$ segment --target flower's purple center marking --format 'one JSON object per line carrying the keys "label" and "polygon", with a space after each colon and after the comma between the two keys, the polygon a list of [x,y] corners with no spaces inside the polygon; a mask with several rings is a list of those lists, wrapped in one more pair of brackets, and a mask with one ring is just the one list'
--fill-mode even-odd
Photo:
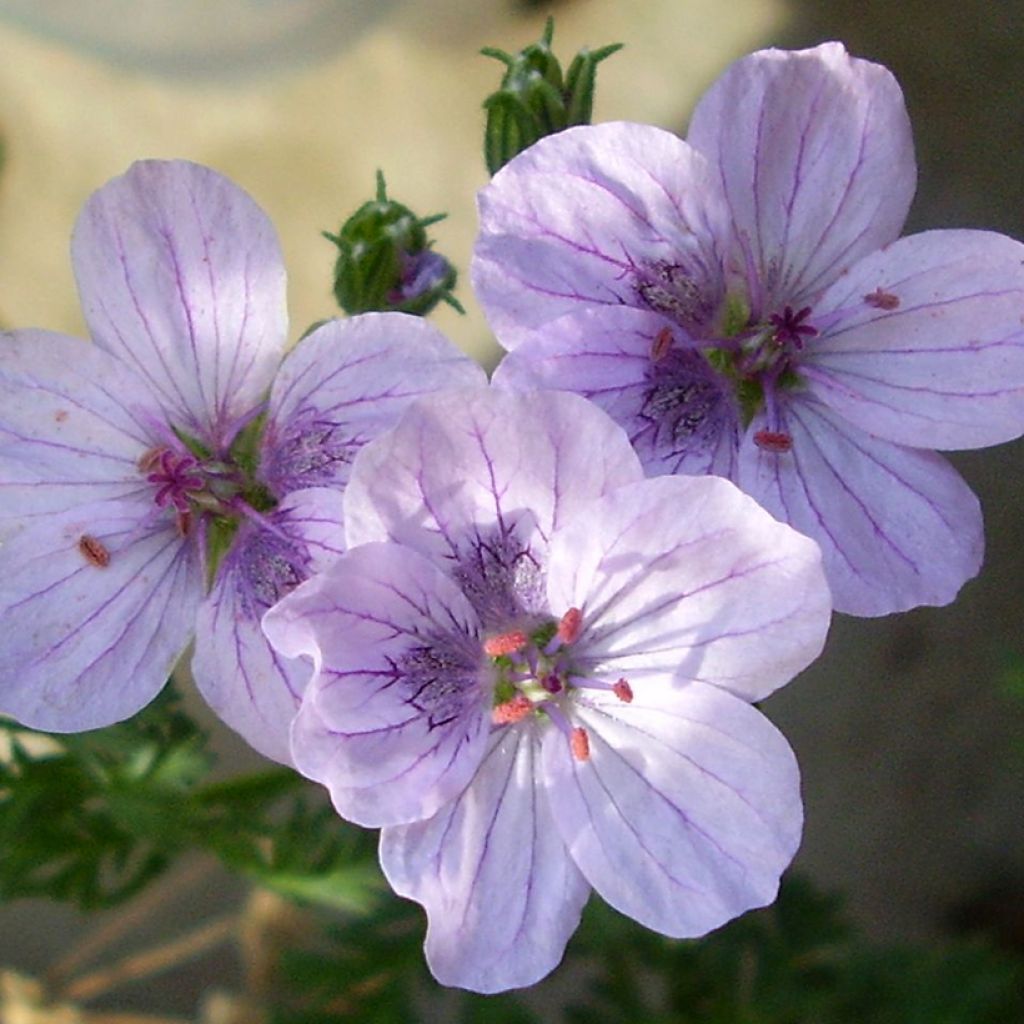
{"label": "flower's purple center marking", "polygon": [[98,568],[106,568],[110,563],[110,552],[101,541],[89,534],[83,534],[80,538],[78,544],[79,552],[87,562]]}
{"label": "flower's purple center marking", "polygon": [[346,434],[337,424],[321,421],[308,416],[300,417],[290,431],[273,446],[271,456],[265,468],[265,477],[269,485],[281,496],[295,490],[340,482],[344,472],[351,463],[365,439]]}
{"label": "flower's purple center marking", "polygon": [[689,331],[698,331],[711,321],[717,307],[717,297],[709,295],[709,291],[702,283],[706,275],[701,268],[691,268],[682,263],[672,263],[666,260],[657,260],[635,265],[631,268],[633,290],[639,302],[650,310],[664,315]]}
{"label": "flower's purple center marking", "polygon": [[514,529],[496,529],[479,534],[460,548],[451,574],[471,603],[486,628],[491,628],[499,624],[535,618],[545,608],[545,587],[541,566],[527,544],[518,538]]}
{"label": "flower's purple center marking", "polygon": [[653,446],[669,457],[704,449],[713,443],[721,425],[722,418],[731,414],[731,403],[720,378],[711,369],[700,351],[671,347],[671,334],[667,345],[661,341],[663,335],[658,335],[646,373],[639,416],[650,424],[653,430]]}
{"label": "flower's purple center marking", "polygon": [[897,309],[900,304],[900,299],[896,294],[889,292],[878,286],[874,292],[867,294],[863,296],[863,301],[870,306],[886,311],[891,311]]}
{"label": "flower's purple center marking", "polygon": [[491,720],[494,727],[513,725],[532,714],[545,716],[565,735],[571,754],[576,760],[585,761],[590,758],[590,744],[586,729],[571,724],[567,714],[574,692],[581,689],[598,689],[612,691],[619,700],[629,704],[633,698],[632,688],[624,678],[611,683],[589,678],[585,661],[577,653],[575,646],[583,631],[583,617],[579,608],[569,608],[558,622],[550,620],[530,632],[517,628],[487,636],[482,644],[484,655],[491,660],[496,674]]}
{"label": "flower's purple center marking", "polygon": [[255,528],[247,531],[231,557],[237,560],[236,584],[243,608],[250,617],[256,618],[309,577],[309,556],[302,546],[268,530]]}
{"label": "flower's purple center marking", "polygon": [[450,634],[440,634],[426,638],[423,644],[408,649],[396,660],[390,660],[395,679],[400,681],[406,693],[406,701],[418,711],[426,715],[430,729],[443,726],[460,717],[470,703],[478,701],[480,691],[478,650],[469,638]]}

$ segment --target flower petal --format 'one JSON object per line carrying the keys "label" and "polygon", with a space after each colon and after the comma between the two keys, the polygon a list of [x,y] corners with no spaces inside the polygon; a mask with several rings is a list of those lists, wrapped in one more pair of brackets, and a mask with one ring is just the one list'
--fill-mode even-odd
{"label": "flower petal", "polygon": [[573,128],[542,139],[504,167],[478,195],[480,230],[472,266],[472,285],[502,346],[514,349],[523,332],[587,305],[650,307],[644,296],[666,272],[673,279],[671,300],[680,323],[706,323],[714,313],[725,287],[715,239],[727,237],[728,214],[712,179],[712,169],[678,137],[654,127],[626,122]]}
{"label": "flower petal", "polygon": [[733,396],[691,340],[661,314],[623,307],[612,309],[585,309],[559,318],[524,336],[514,351],[505,356],[492,377],[495,387],[519,392],[542,389],[571,391],[593,401],[626,431],[648,475],[670,473],[732,475],[739,442],[738,413]]}
{"label": "flower petal", "polygon": [[848,420],[872,434],[912,447],[951,449],[982,447],[1015,438],[1024,432],[1024,244],[991,232],[950,230],[908,236],[858,262],[824,293],[815,312],[830,326],[811,344],[801,365],[813,393]]}
{"label": "flower petal", "polygon": [[552,531],[561,523],[571,520],[588,501],[618,486],[642,478],[642,470],[624,432],[596,406],[575,395],[553,392],[522,394],[482,388],[427,397],[411,407],[394,430],[361,450],[345,495],[346,536],[350,547],[373,540],[392,539],[442,560],[460,557],[467,547],[479,543],[482,532],[493,528],[503,536],[518,533],[520,542],[541,559]]}
{"label": "flower petal", "polygon": [[750,700],[761,699],[789,680],[820,654],[829,624],[831,601],[816,544],[774,519],[728,481],[714,477],[659,477],[626,487],[592,503],[575,521],[556,533],[552,541],[548,579],[549,604],[555,613],[574,606],[582,611],[585,632],[577,651],[594,675],[635,681],[651,676],[714,684]]}
{"label": "flower petal", "polygon": [[[836,610],[862,616],[876,616],[924,605],[947,605],[980,567],[984,542],[979,502],[959,475],[940,455],[898,446],[865,433],[810,397],[793,400],[781,408],[779,421],[769,425],[759,416],[751,424],[740,452],[740,484],[764,507],[820,544]],[[765,427],[790,434],[793,447],[783,454],[762,450],[751,439]]]}
{"label": "flower petal", "polygon": [[735,696],[695,682],[679,689],[666,677],[658,687],[652,681],[629,705],[614,701],[579,701],[575,715],[590,737],[590,758],[582,762],[571,756],[561,733],[551,727],[543,739],[544,776],[554,820],[570,854],[592,886],[612,906],[650,928],[673,937],[699,937],[749,909],[766,905],[775,898],[779,879],[799,845],[802,822],[798,769],[788,743],[763,715]]}
{"label": "flower petal", "polygon": [[86,320],[96,342],[137,371],[149,384],[176,425],[218,450],[227,446],[241,422],[254,412],[280,360],[287,331],[284,271],[276,235],[265,215],[247,194],[215,171],[183,161],[144,161],[93,194],[82,211],[72,238],[72,256]]}
{"label": "flower petal", "polygon": [[61,732],[81,731],[111,724],[133,715],[157,695],[191,636],[203,586],[196,548],[167,526],[146,524],[147,503],[120,501],[86,506],[40,517],[6,538],[0,551],[0,709],[33,728]]}
{"label": "flower petal", "polygon": [[158,408],[139,379],[113,357],[84,341],[42,331],[21,331],[0,336],[0,519],[65,510],[103,500],[141,495],[150,490],[137,466],[140,456],[153,444],[154,430],[150,417]]}
{"label": "flower petal", "polygon": [[381,865],[390,883],[399,894],[423,904],[429,918],[425,949],[430,969],[440,983],[487,993],[531,985],[553,970],[562,957],[566,943],[577,926],[590,889],[566,851],[552,817],[543,788],[537,785],[540,750],[530,726],[495,731],[474,779],[464,792],[427,821],[383,830],[381,840]]}
{"label": "flower petal", "polygon": [[221,565],[214,586],[199,608],[192,673],[200,692],[219,716],[263,755],[290,764],[289,730],[312,670],[307,660],[286,658],[271,647],[261,630],[261,619],[266,610],[295,585],[331,564],[344,551],[340,492],[313,487],[290,495],[267,516],[276,534],[250,523],[242,525]]}
{"label": "flower petal", "polygon": [[476,614],[456,586],[427,559],[396,544],[373,544],[349,551],[323,572],[287,596],[263,617],[264,631],[278,652],[289,657],[312,656],[316,670],[292,729],[292,759],[301,772],[327,785],[340,815],[371,828],[427,818],[464,788],[480,760],[488,730],[489,684],[482,672]]}
{"label": "flower petal", "polygon": [[840,43],[827,43],[804,51],[763,50],[735,62],[713,85],[698,104],[690,124],[688,141],[716,167],[733,217],[734,253],[741,269],[747,260],[765,293],[754,292],[755,314],[765,315],[784,302],[799,307],[861,257],[898,237],[914,193],[916,174],[911,132],[900,88],[889,71],[879,65],[850,57]]}
{"label": "flower petal", "polygon": [[424,318],[395,313],[374,313],[325,323],[301,341],[285,360],[271,390],[267,428],[261,462],[261,476],[278,496],[302,487],[323,485],[345,486],[353,457],[363,444],[392,427],[410,402],[422,395],[445,388],[486,386],[486,373]]}

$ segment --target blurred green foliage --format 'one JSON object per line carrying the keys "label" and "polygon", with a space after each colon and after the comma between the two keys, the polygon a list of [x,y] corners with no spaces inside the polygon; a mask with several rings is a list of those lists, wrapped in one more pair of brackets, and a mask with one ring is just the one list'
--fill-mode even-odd
{"label": "blurred green foliage", "polygon": [[0,898],[46,896],[87,908],[111,907],[138,892],[188,849],[204,848],[249,881],[314,909],[305,940],[283,952],[276,1004],[269,1009],[271,1024],[381,1024],[434,1018],[455,1024],[593,1024],[1017,1024],[1024,1019],[1024,959],[998,951],[979,939],[961,939],[941,947],[885,947],[869,942],[845,921],[837,899],[821,895],[799,878],[788,878],[774,906],[745,916],[701,941],[677,941],[658,936],[592,898],[560,968],[550,978],[524,992],[485,997],[440,988],[431,978],[422,958],[423,915],[417,906],[389,895],[376,862],[375,835],[343,823],[314,787],[284,768],[220,782],[208,781],[213,762],[202,730],[187,716],[171,688],[129,723],[65,738],[43,749],[25,742],[26,730],[4,722],[13,744],[10,761],[0,761]]}

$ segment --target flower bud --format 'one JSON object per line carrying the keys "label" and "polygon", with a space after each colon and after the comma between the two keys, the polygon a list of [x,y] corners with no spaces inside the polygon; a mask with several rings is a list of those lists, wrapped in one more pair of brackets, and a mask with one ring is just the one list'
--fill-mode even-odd
{"label": "flower bud", "polygon": [[576,55],[564,76],[559,62],[550,49],[555,19],[548,17],[541,40],[512,55],[496,48],[484,48],[481,53],[501,61],[506,67],[499,89],[485,100],[483,105],[487,115],[484,144],[486,164],[492,175],[516,155],[544,136],[556,133],[570,126],[589,124],[592,113],[597,64],[621,48],[622,44],[611,44],[592,52],[585,48]]}
{"label": "flower bud", "polygon": [[376,198],[362,205],[341,227],[337,234],[323,233],[339,250],[335,266],[333,291],[340,307],[350,315],[374,311],[394,311],[426,316],[441,300],[462,312],[462,308],[451,293],[458,275],[449,261],[434,251],[425,229],[445,216],[440,214],[418,219],[408,207],[387,197],[384,176],[378,171]]}

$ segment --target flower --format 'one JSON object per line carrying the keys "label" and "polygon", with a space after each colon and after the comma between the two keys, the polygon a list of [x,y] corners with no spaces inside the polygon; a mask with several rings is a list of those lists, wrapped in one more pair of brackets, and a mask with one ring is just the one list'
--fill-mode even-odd
{"label": "flower", "polygon": [[950,601],[980,566],[984,541],[978,501],[949,463],[929,449],[971,449],[1018,437],[1024,429],[1024,245],[995,233],[965,230],[930,231],[897,239],[914,192],[915,170],[910,129],[899,87],[888,71],[829,43],[802,52],[761,51],[734,63],[697,105],[686,142],[653,127],[618,123],[575,129],[542,141],[507,166],[480,195],[481,230],[473,271],[475,285],[500,341],[510,351],[494,380],[505,387],[564,387],[597,401],[626,429],[649,473],[715,473],[730,477],[768,509],[820,543],[837,609],[868,616]]}
{"label": "flower", "polygon": [[258,625],[265,608],[341,551],[340,498],[357,447],[389,426],[411,398],[442,385],[479,382],[482,372],[432,328],[415,318],[388,314],[326,323],[281,361],[287,329],[284,271],[274,229],[253,200],[210,169],[182,162],[144,162],[98,191],[87,203],[73,234],[72,259],[93,344],[42,331],[21,331],[1,337],[0,348],[0,709],[29,726],[54,731],[81,731],[127,718],[155,696],[193,634],[197,640],[193,671],[201,690],[218,713],[264,754],[286,760],[288,723],[296,711],[305,670],[289,665],[267,646]]}
{"label": "flower", "polygon": [[299,771],[327,785],[340,815],[364,826],[382,826],[381,864],[392,886],[427,909],[427,961],[440,982],[486,992],[532,984],[557,965],[592,886],[614,907],[666,935],[697,936],[774,897],[780,875],[797,849],[802,819],[796,763],[785,740],[751,704],[790,679],[820,652],[829,620],[830,600],[816,545],[772,518],[727,481],[710,477],[646,479],[624,433],[597,407],[572,394],[517,394],[480,390],[432,395],[412,405],[394,430],[365,446],[357,457],[343,503],[348,551],[324,572],[296,588],[264,616],[264,631],[283,656],[312,658],[315,670],[292,728],[292,754]]}

